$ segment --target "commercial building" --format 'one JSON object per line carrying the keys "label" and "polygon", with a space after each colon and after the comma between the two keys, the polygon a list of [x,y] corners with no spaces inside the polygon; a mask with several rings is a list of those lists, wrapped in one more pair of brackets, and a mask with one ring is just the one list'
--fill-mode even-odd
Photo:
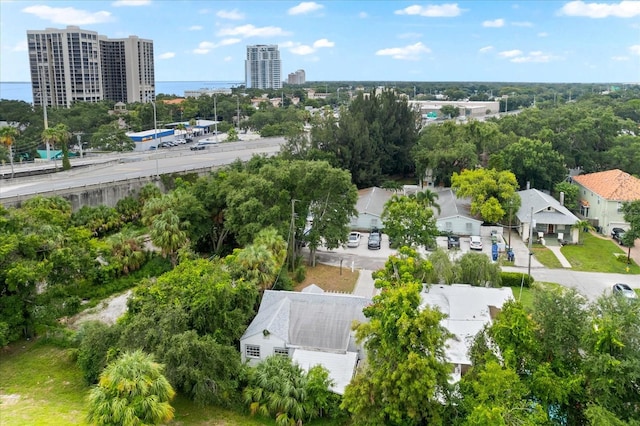
{"label": "commercial building", "polygon": [[27,30],[28,48],[34,105],[69,107],[75,102],[96,102],[106,99],[127,103],[152,101],[155,96],[155,86],[153,44],[152,40],[144,40],[134,36],[124,39],[109,39],[93,31],[83,30],[75,26],[69,26],[64,29]]}
{"label": "commercial building", "polygon": [[247,55],[245,63],[245,84],[247,88],[268,89],[282,89],[281,72],[281,66],[280,53],[277,45],[249,45],[247,48]]}
{"label": "commercial building", "polygon": [[300,85],[305,84],[306,80],[306,75],[304,70],[300,69],[292,73],[288,74],[288,78],[287,83],[291,85]]}

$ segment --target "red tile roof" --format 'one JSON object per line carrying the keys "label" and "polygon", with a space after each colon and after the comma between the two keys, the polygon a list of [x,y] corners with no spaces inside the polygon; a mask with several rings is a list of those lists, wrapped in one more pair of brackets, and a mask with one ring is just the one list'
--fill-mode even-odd
{"label": "red tile roof", "polygon": [[607,171],[587,174],[573,177],[574,181],[579,184],[597,194],[606,200],[621,201],[634,201],[640,199],[640,179],[618,169],[615,169]]}

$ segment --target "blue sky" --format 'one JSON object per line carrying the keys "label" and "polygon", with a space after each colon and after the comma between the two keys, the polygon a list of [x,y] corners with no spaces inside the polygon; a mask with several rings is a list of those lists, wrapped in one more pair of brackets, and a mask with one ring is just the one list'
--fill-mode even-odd
{"label": "blue sky", "polygon": [[252,44],[278,44],[281,52],[283,79],[297,69],[305,69],[308,81],[343,80],[372,81],[611,82],[640,82],[640,1],[595,2],[585,1],[449,1],[445,2],[391,1],[206,1],[144,0],[92,1],[44,1],[0,0],[0,81],[30,81],[25,31],[76,25],[112,38],[134,35],[153,40],[156,62],[156,81],[243,81],[246,46]]}

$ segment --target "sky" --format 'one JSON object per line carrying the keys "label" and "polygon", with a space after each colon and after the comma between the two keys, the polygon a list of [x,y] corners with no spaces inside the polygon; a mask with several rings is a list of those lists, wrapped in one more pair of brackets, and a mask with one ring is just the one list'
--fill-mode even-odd
{"label": "sky", "polygon": [[440,81],[623,83],[640,82],[640,1],[456,1],[279,1],[208,1],[188,0],[42,1],[0,0],[0,82],[30,81],[26,31],[75,25],[111,38],[133,35],[154,41],[156,81],[243,81],[247,44],[277,44],[281,53],[283,81],[291,71],[305,69],[307,81]]}

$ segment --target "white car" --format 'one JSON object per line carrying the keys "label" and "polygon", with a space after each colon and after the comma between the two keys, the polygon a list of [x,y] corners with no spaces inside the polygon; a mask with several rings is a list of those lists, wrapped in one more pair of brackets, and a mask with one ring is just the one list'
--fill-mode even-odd
{"label": "white car", "polygon": [[482,250],[483,246],[482,241],[480,236],[471,236],[470,239],[470,249],[473,250]]}
{"label": "white car", "polygon": [[361,235],[359,232],[351,232],[349,235],[348,241],[347,243],[347,247],[354,248],[358,247],[360,243]]}

